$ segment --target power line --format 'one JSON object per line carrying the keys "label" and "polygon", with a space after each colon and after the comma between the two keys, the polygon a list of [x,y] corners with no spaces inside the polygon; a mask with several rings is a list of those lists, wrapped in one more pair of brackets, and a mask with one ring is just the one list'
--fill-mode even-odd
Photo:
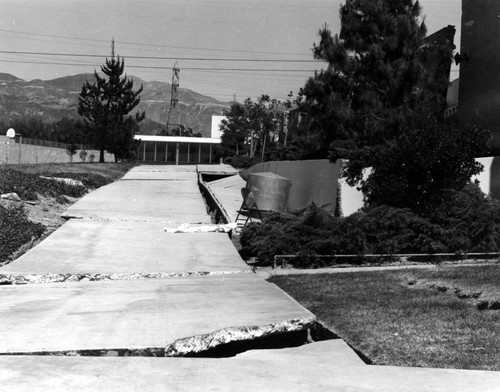
{"label": "power line", "polygon": [[[241,50],[224,49],[214,48],[204,48],[184,46],[178,46],[154,44],[143,43],[135,42],[117,41],[117,43],[124,45],[159,48],[176,49],[198,50],[211,52],[236,53],[262,54],[279,55],[289,56],[293,55],[298,56],[311,56],[310,54],[298,53],[291,53],[277,52],[263,51]],[[14,31],[15,30],[0,29],[0,32],[4,32],[16,34],[33,36],[55,38],[72,40],[103,43],[109,44],[109,40],[92,39],[48,34],[24,32]]]}
{"label": "power line", "polygon": [[[233,62],[266,62],[289,63],[317,63],[317,60],[284,59],[259,59],[215,58],[193,57],[183,57],[179,56],[175,57],[153,56],[124,56],[124,58],[132,59],[151,60],[172,60],[195,61],[210,61]],[[48,56],[83,57],[98,58],[107,57],[107,55],[86,54],[76,53],[65,53],[43,52],[13,51],[0,50],[0,53],[7,54],[33,55]]]}
{"label": "power line", "polygon": [[[214,68],[196,67],[183,67],[183,70],[202,71],[218,71],[223,72],[227,71],[238,72],[314,72],[314,70],[306,69],[272,69],[268,68],[266,69],[262,68],[258,69],[246,68],[220,68],[212,67]],[[82,66],[82,63],[68,63],[56,62],[34,61],[1,60],[0,58],[0,62],[26,64],[58,65],[75,66]],[[168,68],[164,66],[151,66],[131,65],[127,65],[127,68],[146,69],[160,69],[165,70]],[[96,64],[95,65],[100,67],[101,64]],[[91,65],[89,64],[83,64],[86,65]]]}

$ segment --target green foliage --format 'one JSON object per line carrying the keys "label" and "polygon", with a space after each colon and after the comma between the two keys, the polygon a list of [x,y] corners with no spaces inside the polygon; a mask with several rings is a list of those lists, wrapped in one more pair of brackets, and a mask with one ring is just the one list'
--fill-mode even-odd
{"label": "green foliage", "polygon": [[43,225],[39,223],[32,223],[27,217],[23,207],[22,206],[6,208],[0,204],[0,263],[5,262],[16,250],[29,241],[40,238],[43,234],[45,229]]}
{"label": "green foliage", "polygon": [[64,195],[74,197],[80,197],[84,195],[87,189],[83,186],[66,184],[66,183],[49,179],[43,178],[37,175],[25,173],[4,167],[0,169],[0,193],[7,193],[14,192],[18,194],[21,199],[34,201],[38,199],[38,195],[50,197],[55,197],[59,195]]}
{"label": "green foliage", "polygon": [[222,132],[220,151],[222,156],[231,156],[247,153],[252,157],[258,156],[262,159],[266,158],[276,147],[283,146],[286,142],[286,132],[285,123],[286,113],[291,109],[291,103],[290,98],[284,102],[275,99],[271,99],[268,95],[263,95],[254,102],[248,97],[243,104],[235,102],[231,107],[230,110],[223,112],[226,117],[221,123],[220,128]]}
{"label": "green foliage", "polygon": [[53,124],[49,124],[50,135],[47,139],[69,144],[86,144],[86,139],[84,134],[82,130],[83,126],[81,121],[69,117],[65,117]]}
{"label": "green foliage", "polygon": [[83,128],[88,138],[88,143],[100,151],[100,162],[104,162],[104,150],[114,154],[116,160],[131,160],[136,147],[134,135],[139,128],[137,124],[145,118],[145,113],[136,112],[134,117],[128,114],[141,102],[139,96],[142,91],[142,86],[135,92],[132,80],[122,76],[124,71],[124,61],[119,56],[115,57],[113,51],[111,59],[106,59],[106,63],[100,68],[105,77],[101,77],[96,71],[94,75],[96,80],[93,84],[88,81],[83,85],[79,98],[78,112],[83,118]]}
{"label": "green foliage", "polygon": [[79,155],[81,161],[84,162],[85,162],[88,154],[89,153],[85,150],[80,150]]}
{"label": "green foliage", "polygon": [[72,162],[72,157],[76,154],[78,150],[78,146],[75,144],[69,144],[66,149],[66,154],[70,156]]}
{"label": "green foliage", "polygon": [[492,252],[498,250],[498,241],[500,230],[500,202],[485,196],[475,184],[470,184],[461,191],[448,191],[442,202],[433,212],[421,217],[409,209],[397,208],[384,205],[359,212],[345,218],[334,217],[313,204],[306,210],[294,213],[273,213],[261,223],[252,223],[243,229],[240,239],[243,258],[257,257],[263,264],[271,265],[275,255],[290,254],[306,255],[293,262],[299,267],[318,266],[324,265],[321,261],[309,256],[345,254],[355,255],[372,254]]}
{"label": "green foliage", "polygon": [[261,159],[255,157],[251,157],[244,155],[235,155],[237,156],[226,158],[223,163],[229,164],[235,168],[238,169],[246,169],[258,163],[262,162]]}
{"label": "green foliage", "polygon": [[224,112],[226,118],[221,121],[220,128],[221,132],[222,132],[220,148],[223,156],[229,156],[238,155],[242,152],[244,152],[244,145],[249,133],[249,125],[247,119],[247,115],[245,110],[245,106],[236,102],[231,106],[230,110]]}
{"label": "green foliage", "polygon": [[[314,47],[314,58],[328,63],[328,68],[309,79],[302,91],[305,100],[302,108],[308,115],[309,127],[316,136],[323,151],[335,140],[353,140],[357,146],[375,145],[397,136],[402,128],[409,124],[421,113],[432,113],[444,110],[444,97],[436,105],[435,73],[427,72],[424,62],[428,51],[435,51],[422,43],[427,29],[419,19],[420,5],[410,0],[393,1],[383,0],[348,0],[341,8],[341,34],[333,36],[326,26],[320,30],[320,43]],[[450,64],[452,48],[451,44],[444,54]]]}
{"label": "green foliage", "polygon": [[[483,154],[488,150],[491,137],[490,133],[472,126],[459,129],[450,124],[441,123],[433,118],[421,120],[417,127],[409,129],[393,141],[388,142],[382,146],[350,150],[346,149],[333,149],[332,159],[342,156],[350,159],[350,163],[344,167],[344,176],[351,185],[359,184],[364,195],[366,204],[372,207],[385,204],[400,208],[409,208],[419,213],[429,209],[433,211],[435,204],[440,202],[448,190],[461,190],[470,180],[471,176],[479,174],[484,167],[473,158]],[[371,174],[364,180],[362,171],[366,166],[371,168]]]}
{"label": "green foliage", "polygon": [[79,121],[69,117],[65,117],[56,122],[45,122],[42,118],[34,116],[24,116],[22,117],[17,117],[5,122],[4,121],[0,122],[0,128],[5,129],[12,128],[24,138],[30,138],[53,141],[62,143],[73,144],[85,144],[84,136],[79,126]]}
{"label": "green foliage", "polygon": [[[309,145],[317,145],[317,153],[332,160],[345,159],[343,176],[351,186],[358,185],[364,195],[365,207],[388,205],[399,208],[409,208],[419,214],[439,203],[447,190],[461,190],[473,176],[483,169],[473,158],[487,154],[490,134],[474,127],[460,129],[444,122],[443,116],[450,64],[454,46],[452,42],[441,43],[424,41],[426,29],[420,17],[420,4],[411,0],[392,1],[388,0],[348,0],[341,8],[341,33],[335,36],[325,27],[320,32],[321,41],[314,49],[315,57],[328,63],[328,68],[309,80],[302,91],[304,98],[302,108],[307,114]],[[367,179],[362,176],[366,168],[372,169]]]}

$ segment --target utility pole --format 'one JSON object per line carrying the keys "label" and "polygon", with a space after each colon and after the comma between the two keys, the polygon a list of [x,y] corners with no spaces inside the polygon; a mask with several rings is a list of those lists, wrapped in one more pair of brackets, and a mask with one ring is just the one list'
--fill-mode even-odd
{"label": "utility pole", "polygon": [[173,115],[177,114],[177,124],[179,128],[179,136],[181,135],[180,112],[178,105],[179,95],[179,90],[180,70],[177,66],[177,61],[172,69],[173,73],[172,78],[171,94],[171,98],[169,111],[167,119],[167,132],[171,123],[171,119]]}

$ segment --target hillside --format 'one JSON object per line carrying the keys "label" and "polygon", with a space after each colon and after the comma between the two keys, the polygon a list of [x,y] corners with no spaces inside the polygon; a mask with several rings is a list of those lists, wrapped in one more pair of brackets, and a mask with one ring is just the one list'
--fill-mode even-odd
{"label": "hillside", "polygon": [[[78,118],[77,108],[79,91],[86,80],[94,81],[94,74],[81,74],[44,81],[38,79],[26,81],[9,74],[0,73],[0,121],[4,121],[21,116],[37,116],[48,122],[56,121],[64,117]],[[229,104],[187,89],[179,88],[179,104],[181,123],[186,127],[192,128],[194,132],[200,132],[205,136],[210,136],[211,119],[212,115],[221,115],[224,109],[228,108]],[[171,84],[155,81],[147,82],[135,77],[131,76],[137,89],[142,83],[144,89],[141,95],[141,102],[137,109],[146,111],[147,126],[143,130],[148,133],[154,133],[155,123],[166,124],[171,96]]]}

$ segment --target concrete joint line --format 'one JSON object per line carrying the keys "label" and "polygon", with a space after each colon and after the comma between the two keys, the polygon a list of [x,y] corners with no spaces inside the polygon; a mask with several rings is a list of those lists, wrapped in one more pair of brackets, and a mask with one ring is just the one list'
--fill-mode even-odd
{"label": "concrete joint line", "polygon": [[164,273],[160,272],[156,273],[123,273],[101,274],[73,274],[69,273],[65,274],[29,274],[25,275],[17,274],[0,274],[0,285],[16,285],[39,284],[54,283],[75,282],[98,281],[133,280],[160,279],[201,276],[218,275],[227,275],[245,273],[253,273],[249,270],[239,270],[237,271],[208,271],[180,272]]}
{"label": "concrete joint line", "polygon": [[128,222],[151,223],[171,224],[180,225],[185,224],[194,225],[207,225],[207,222],[200,221],[194,222],[169,221],[161,220],[154,220],[143,218],[104,218],[88,216],[82,216],[78,215],[70,216],[63,216],[61,217],[67,221],[72,220],[80,220],[84,221],[86,220],[90,221],[111,222]]}
{"label": "concrete joint line", "polygon": [[10,356],[8,355],[17,356],[21,355],[30,356],[68,356],[72,357],[81,356],[106,357],[139,357],[137,356],[146,357],[164,357],[165,349],[161,347],[156,348],[149,348],[127,349],[94,349],[78,350],[56,351],[25,352],[16,352],[0,353],[0,356]]}
{"label": "concrete joint line", "polygon": [[222,329],[209,334],[194,336],[177,340],[173,343],[165,348],[165,356],[170,357],[182,357],[191,354],[198,353],[232,342],[258,339],[277,334],[305,330],[312,326],[316,321],[315,315],[304,318],[287,320],[263,326],[233,327]]}
{"label": "concrete joint line", "polygon": [[92,349],[51,351],[21,352],[1,352],[0,356],[16,355],[61,356],[85,356],[108,357],[129,357],[133,356],[152,357],[183,357],[193,354],[199,353],[231,342],[252,340],[266,337],[277,334],[305,330],[311,327],[316,321],[315,316],[301,319],[292,319],[264,326],[234,327],[224,329],[207,334],[180,339],[165,347],[150,347],[130,349],[126,348]]}

